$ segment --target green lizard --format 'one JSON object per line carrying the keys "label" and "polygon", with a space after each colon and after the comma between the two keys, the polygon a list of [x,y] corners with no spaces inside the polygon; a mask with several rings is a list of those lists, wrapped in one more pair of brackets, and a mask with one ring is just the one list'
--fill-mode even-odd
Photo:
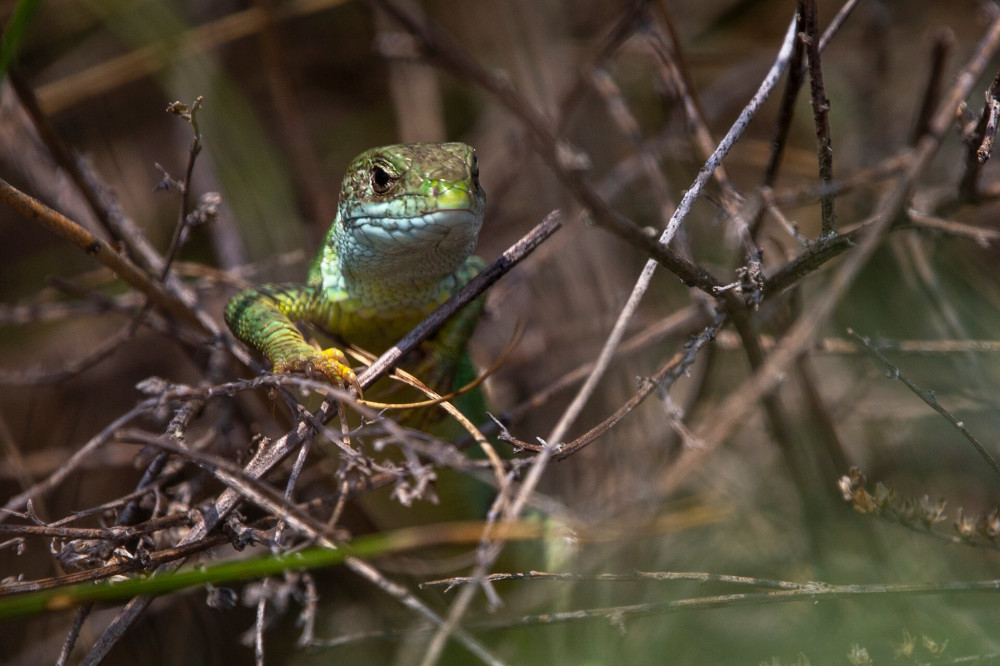
{"label": "green lizard", "polygon": [[[321,351],[306,343],[295,322],[310,322],[338,341],[355,344],[377,354],[384,351],[479,272],[485,264],[472,254],[482,222],[484,201],[474,149],[462,143],[392,145],[368,150],[352,161],[343,180],[336,217],[303,283],[268,284],[241,292],[230,301],[225,311],[225,321],[235,336],[267,357],[276,373],[318,372],[334,383],[341,382],[359,388],[356,377],[344,353],[335,346]],[[466,356],[464,351],[482,310],[482,298],[465,308],[423,346],[423,360],[412,366],[420,379],[439,392],[449,391]]]}

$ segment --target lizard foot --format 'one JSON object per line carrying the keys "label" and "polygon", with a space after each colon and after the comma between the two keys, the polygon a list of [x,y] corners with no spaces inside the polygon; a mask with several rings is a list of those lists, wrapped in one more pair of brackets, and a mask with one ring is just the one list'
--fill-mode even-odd
{"label": "lizard foot", "polygon": [[280,374],[287,373],[303,373],[310,376],[317,374],[322,375],[332,383],[337,384],[343,383],[356,391],[359,397],[363,394],[355,373],[348,364],[348,360],[342,351],[336,348],[329,348],[322,351],[311,350],[311,353],[302,353],[274,363],[273,371]]}

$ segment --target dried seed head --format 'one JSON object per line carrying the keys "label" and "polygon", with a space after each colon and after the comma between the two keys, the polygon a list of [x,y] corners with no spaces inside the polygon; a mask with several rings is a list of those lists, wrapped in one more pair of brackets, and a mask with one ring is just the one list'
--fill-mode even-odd
{"label": "dried seed head", "polygon": [[936,503],[931,501],[928,495],[925,494],[921,499],[920,505],[921,519],[926,527],[930,528],[935,523],[944,519],[944,511],[946,504],[945,499],[938,499]]}
{"label": "dried seed head", "polygon": [[948,641],[946,638],[943,642],[938,642],[925,635],[922,635],[922,646],[935,657],[940,657],[946,649],[948,645]]}
{"label": "dried seed head", "polygon": [[894,648],[895,658],[900,659],[909,660],[913,658],[916,645],[915,637],[910,634],[906,629],[903,629],[903,639],[901,643],[893,646]]}
{"label": "dried seed head", "polygon": [[959,506],[958,513],[958,517],[955,523],[955,527],[956,531],[961,538],[965,540],[971,539],[975,533],[976,523],[974,519],[965,516],[963,508]]}
{"label": "dried seed head", "polygon": [[857,644],[853,644],[847,656],[849,663],[853,666],[869,666],[873,663],[866,649]]}
{"label": "dried seed head", "polygon": [[844,475],[838,481],[838,487],[844,500],[849,502],[852,501],[854,489],[852,481],[848,476]]}
{"label": "dried seed head", "polygon": [[874,497],[879,513],[886,513],[893,507],[895,498],[895,490],[881,482],[877,482],[875,488]]}
{"label": "dried seed head", "polygon": [[903,524],[910,525],[914,524],[919,518],[921,513],[915,500],[911,497],[907,497],[903,501],[898,509],[899,519]]}
{"label": "dried seed head", "polygon": [[982,514],[977,526],[981,534],[988,539],[995,540],[1000,536],[1000,506],[988,514]]}
{"label": "dried seed head", "polygon": [[852,499],[852,503],[855,510],[863,514],[869,514],[876,513],[878,509],[874,499],[870,493],[863,488],[859,488],[855,492]]}
{"label": "dried seed head", "polygon": [[849,473],[853,487],[863,487],[867,482],[866,476],[861,469],[855,466],[850,468]]}

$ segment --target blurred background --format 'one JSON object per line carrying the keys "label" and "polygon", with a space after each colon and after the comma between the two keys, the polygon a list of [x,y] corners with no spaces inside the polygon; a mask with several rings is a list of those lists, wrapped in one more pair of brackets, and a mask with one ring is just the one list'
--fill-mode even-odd
{"label": "blurred background", "polygon": [[[166,174],[183,179],[192,137],[191,126],[165,111],[167,103],[205,97],[199,117],[203,148],[190,180],[192,196],[219,191],[223,202],[216,222],[193,231],[176,268],[216,319],[239,283],[299,280],[333,217],[343,170],[354,155],[372,146],[405,141],[463,141],[477,148],[488,210],[477,253],[489,262],[557,207],[562,211],[563,229],[494,288],[470,351],[480,367],[490,366],[522,325],[524,335],[488,386],[487,403],[522,441],[548,435],[579,384],[529,402],[559,379],[595,359],[645,262],[643,253],[596,224],[546,160],[533,133],[470,74],[428,63],[417,40],[371,3],[344,0],[171,1],[50,0],[38,3],[0,97],[0,177],[91,229],[100,228],[92,210],[52,153],[12,85],[33,93],[41,114],[160,253],[169,246],[179,215],[180,193],[156,188]],[[960,516],[988,516],[1000,500],[996,473],[954,428],[852,344],[846,328],[891,343],[911,340],[911,351],[885,354],[997,454],[998,290],[994,236],[968,233],[970,226],[996,234],[996,166],[982,167],[980,197],[958,197],[967,151],[954,130],[915,190],[914,207],[966,229],[958,234],[913,227],[892,233],[840,304],[812,351],[777,394],[791,454],[759,410],[676,487],[661,483],[686,439],[749,374],[747,355],[729,330],[707,349],[665,400],[652,397],[584,451],[548,468],[538,491],[590,530],[584,539],[536,508],[529,516],[552,528],[550,537],[509,546],[494,570],[581,573],[579,581],[512,581],[496,585],[505,606],[491,615],[478,597],[468,622],[761,590],[722,582],[596,581],[601,573],[693,571],[791,581],[860,585],[998,579],[1000,552],[985,533],[961,542],[951,524]],[[695,93],[715,144],[742,110],[774,60],[796,7],[789,0],[508,2],[412,4],[489,72],[500,75],[556,133],[574,163],[614,209],[644,227],[659,230],[706,159],[677,87],[666,79],[645,35],[663,34]],[[143,327],[111,353],[78,371],[74,364],[121,330],[141,301],[112,282],[85,253],[4,207],[0,209],[0,498],[6,499],[53,472],[70,454],[142,398],[134,385],[151,375],[197,385],[208,357]],[[889,593],[847,599],[712,607],[471,632],[506,663],[966,663],[1000,662],[995,594],[906,595]],[[822,56],[837,181],[861,180],[836,200],[838,224],[845,228],[867,219],[890,182],[877,168],[912,145],[936,47],[944,54],[941,89],[950,87],[996,10],[992,2],[860,2]],[[318,638],[375,633],[334,647],[297,648],[296,598],[266,634],[269,663],[409,663],[416,619],[377,589],[341,571],[319,573]],[[252,602],[229,611],[210,609],[199,590],[158,600],[106,663],[252,663],[253,652],[240,637],[253,626]],[[619,408],[698,328],[665,325],[670,316],[707,299],[661,268],[628,333],[648,338],[617,358],[567,439],[575,438]],[[772,193],[782,214],[808,240],[819,236],[816,141],[807,80],[798,98],[787,147]],[[49,521],[131,492],[142,473],[134,445],[104,446],[33,508]],[[715,180],[685,222],[678,244],[724,283],[734,282],[746,255]],[[895,490],[897,498],[948,502],[935,534],[856,512],[836,485],[852,464]],[[733,186],[747,198],[760,190],[777,120],[783,82],[723,164]],[[64,612],[18,621],[0,629],[0,658],[11,664],[54,662],[73,616]],[[384,561],[382,571],[443,613],[455,592],[416,588],[417,582],[467,573],[469,557],[450,568],[435,552]],[[357,509],[370,531],[469,516],[468,506],[399,506],[383,492]],[[821,269],[755,312],[760,333],[779,337],[802,308],[823,293],[828,270]],[[756,236],[769,272],[804,250],[787,225],[771,213]],[[42,540],[34,540],[26,557],[0,550],[0,577],[38,578],[58,574]],[[70,661],[78,661],[114,615],[113,609],[94,612]],[[216,451],[244,451],[253,429],[233,426]],[[1000,61],[993,60],[967,102],[976,116]],[[820,0],[818,23],[823,31],[842,4]],[[443,663],[469,663],[471,655],[452,644]],[[661,182],[639,167],[645,154],[655,154]],[[5,25],[16,3],[1,0]],[[623,127],[620,102],[637,125]],[[983,341],[982,352],[968,352],[967,340]]]}

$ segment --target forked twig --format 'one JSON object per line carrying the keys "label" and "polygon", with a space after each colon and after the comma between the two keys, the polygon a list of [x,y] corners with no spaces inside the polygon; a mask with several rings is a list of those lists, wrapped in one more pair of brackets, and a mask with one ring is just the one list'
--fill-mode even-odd
{"label": "forked twig", "polygon": [[901,178],[879,204],[871,226],[834,274],[823,294],[804,310],[776,350],[769,356],[764,365],[732,393],[713,413],[715,417],[696,431],[697,438],[704,443],[704,448],[684,451],[659,484],[664,492],[676,487],[702,459],[722,443],[745,418],[761,396],[774,390],[781,382],[796,359],[810,347],[821,327],[880,243],[896,218],[905,208],[913,184],[928,166],[952,122],[954,111],[961,100],[967,97],[990,59],[1000,46],[1000,17],[996,17],[989,25],[972,56],[960,73],[933,117],[931,131],[920,140]]}
{"label": "forked twig", "polygon": [[[558,211],[554,211],[524,238],[490,265],[486,270],[443,304],[410,334],[390,349],[362,373],[358,380],[362,387],[367,387],[441,325],[445,320],[474,299],[491,284],[508,271],[560,227]],[[261,447],[243,469],[241,473],[249,479],[259,479],[269,472],[315,433],[316,423],[325,423],[336,416],[338,401],[327,399],[311,418],[300,419],[294,429],[265,447]],[[150,598],[136,596],[125,606],[104,631],[82,663],[86,666],[93,666],[101,661],[150,603]],[[243,499],[240,492],[230,487],[209,504],[193,527],[177,546],[183,547],[200,541],[216,528]],[[373,570],[364,562],[348,560],[348,565],[357,572],[371,575]],[[478,650],[476,643],[463,632],[455,632],[456,636],[472,651]],[[416,600],[404,595],[398,598],[410,607],[417,607]],[[182,562],[175,562],[160,568],[165,572],[175,570]],[[430,610],[423,607],[421,612],[436,617]]]}

